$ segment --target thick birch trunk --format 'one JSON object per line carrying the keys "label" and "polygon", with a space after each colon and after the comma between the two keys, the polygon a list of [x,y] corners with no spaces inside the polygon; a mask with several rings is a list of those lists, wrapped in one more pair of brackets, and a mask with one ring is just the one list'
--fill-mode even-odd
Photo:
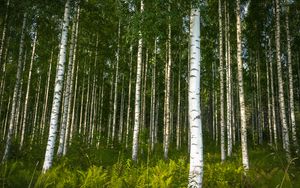
{"label": "thick birch trunk", "polygon": [[[142,51],[143,45],[142,34],[140,30],[139,32],[138,50],[137,63],[137,74],[136,79],[135,98],[135,103],[134,122],[133,136],[132,155],[132,160],[136,162],[137,162],[138,146],[138,142],[140,123],[140,104],[141,92],[140,94],[141,88],[141,77],[142,57]],[[144,5],[143,0],[141,0],[141,13],[142,13],[144,9]]]}
{"label": "thick birch trunk", "polygon": [[[72,91],[73,87],[72,82],[74,71],[74,59],[73,61],[74,54],[75,40],[76,36],[76,32],[77,20],[74,20],[72,27],[71,42],[69,51],[68,68],[67,74],[66,85],[64,95],[64,101],[63,106],[64,104],[62,115],[62,123],[60,129],[59,145],[57,153],[57,157],[61,157],[64,151],[65,138],[69,134],[66,134],[66,127],[68,130],[69,121],[68,117],[71,106],[71,99]],[[77,1],[75,5],[75,9],[77,12]],[[76,12],[75,15],[77,14]]]}
{"label": "thick birch trunk", "polygon": [[286,114],[285,105],[285,101],[283,87],[282,70],[281,63],[280,34],[280,9],[279,0],[275,0],[276,6],[276,10],[275,14],[276,20],[275,37],[276,47],[276,59],[277,65],[278,85],[278,94],[280,110],[280,114],[282,129],[282,133],[283,137],[282,139],[283,143],[283,147],[286,153],[287,160],[291,159],[290,153],[289,138],[289,133],[287,125]]}
{"label": "thick birch trunk", "polygon": [[64,78],[64,71],[66,59],[67,42],[68,28],[69,23],[70,7],[70,0],[67,0],[65,6],[63,23],[61,39],[60,45],[59,60],[57,67],[57,70],[55,82],[54,94],[51,113],[50,120],[50,124],[49,135],[46,149],[44,162],[42,171],[44,173],[52,166],[54,150],[57,131],[58,119],[60,109],[62,94],[62,90]]}
{"label": "thick birch trunk", "polygon": [[191,9],[190,32],[190,52],[191,56],[189,64],[190,64],[189,75],[189,91],[188,96],[189,106],[188,104],[189,112],[189,121],[191,134],[190,157],[189,183],[188,187],[202,187],[203,169],[204,164],[203,163],[203,150],[202,127],[201,120],[200,97],[200,13],[199,9]]}
{"label": "thick birch trunk", "polygon": [[12,140],[12,136],[14,129],[14,123],[16,110],[17,102],[18,95],[20,87],[20,82],[22,75],[22,57],[24,49],[25,28],[26,26],[27,13],[25,13],[23,18],[22,31],[21,35],[19,51],[18,60],[18,64],[16,77],[16,81],[13,94],[11,111],[10,115],[9,126],[8,130],[7,137],[4,154],[3,157],[2,162],[6,162],[7,159],[9,154]]}
{"label": "thick birch trunk", "polygon": [[243,78],[243,72],[242,51],[241,31],[240,10],[240,0],[236,0],[236,9],[237,29],[237,56],[238,74],[238,78],[239,98],[240,109],[241,127],[241,137],[242,157],[242,161],[245,172],[249,169],[248,149],[247,146],[247,129],[246,124],[245,103],[244,97]]}

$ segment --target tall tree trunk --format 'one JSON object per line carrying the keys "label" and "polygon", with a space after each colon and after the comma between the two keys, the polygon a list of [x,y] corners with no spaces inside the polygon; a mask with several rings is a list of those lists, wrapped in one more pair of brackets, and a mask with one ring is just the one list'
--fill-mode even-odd
{"label": "tall tree trunk", "polygon": [[33,44],[31,57],[29,69],[28,75],[27,86],[25,100],[24,106],[23,121],[21,125],[21,137],[19,149],[21,150],[23,146],[24,139],[25,133],[26,122],[27,118],[27,114],[28,104],[30,88],[32,72],[32,68],[35,55],[35,52],[37,40],[37,32],[36,32],[33,40]]}
{"label": "tall tree trunk", "polygon": [[37,130],[37,126],[38,128],[37,123],[38,112],[39,104],[40,93],[41,81],[41,75],[39,75],[38,84],[37,92],[36,93],[36,97],[35,106],[34,115],[32,127],[32,132],[30,136],[31,136],[30,146],[34,145],[33,144],[34,138],[35,138],[38,131]]}
{"label": "tall tree trunk", "polygon": [[[171,114],[170,110],[171,86],[171,68],[172,64],[171,43],[171,17],[169,16],[168,30],[167,49],[167,60],[165,70],[166,71],[165,76],[166,76],[165,79],[165,101],[164,99],[165,105],[165,123],[164,127],[165,131],[164,138],[164,158],[167,159],[168,159],[168,155],[170,140],[170,133],[171,135],[170,124]],[[170,0],[168,10],[170,13]]]}
{"label": "tall tree trunk", "polygon": [[218,15],[219,13],[219,60],[220,66],[219,70],[220,74],[220,123],[221,133],[220,137],[221,143],[221,161],[223,161],[226,159],[225,142],[225,129],[224,110],[224,80],[223,57],[223,33],[222,14],[222,7],[221,0],[219,0]]}
{"label": "tall tree trunk", "polygon": [[129,130],[130,124],[131,120],[130,122],[131,116],[130,118],[131,110],[131,95],[132,91],[131,93],[132,86],[131,82],[132,76],[132,65],[133,57],[132,46],[130,46],[130,57],[129,72],[128,89],[128,100],[127,109],[126,126],[126,132],[125,143],[125,147],[128,148],[128,144]]}
{"label": "tall tree trunk", "polygon": [[0,48],[0,70],[2,66],[2,55],[4,47],[5,40],[6,36],[7,24],[8,20],[7,22],[9,9],[10,0],[7,0],[6,6],[6,10],[3,22],[4,23],[3,28],[1,41]]}
{"label": "tall tree trunk", "polygon": [[242,51],[241,31],[240,10],[240,0],[236,0],[236,9],[237,29],[237,56],[238,74],[238,78],[239,98],[240,109],[241,127],[241,137],[242,157],[242,161],[245,172],[249,169],[248,149],[247,144],[247,130],[246,123],[245,102],[244,98],[243,77],[243,72]]}
{"label": "tall tree trunk", "polygon": [[[135,104],[134,123],[133,137],[132,154],[132,160],[136,162],[137,162],[138,146],[139,129],[140,123],[140,102],[141,92],[140,94],[141,88],[141,77],[142,57],[142,53],[143,43],[142,34],[140,30],[139,32],[138,50],[137,63],[137,74],[136,79],[135,98]],[[142,13],[144,10],[144,4],[143,0],[141,0],[141,7],[140,12]]]}
{"label": "tall tree trunk", "polygon": [[8,158],[11,146],[12,139],[12,135],[14,130],[14,123],[16,110],[18,95],[20,87],[20,83],[22,75],[22,69],[23,71],[22,64],[22,57],[24,49],[25,28],[26,26],[27,13],[24,13],[22,28],[22,30],[20,42],[18,60],[18,64],[16,78],[16,82],[14,88],[13,96],[12,100],[12,104],[10,116],[8,133],[7,134],[7,138],[6,142],[5,149],[3,157],[2,162],[6,162],[6,161]]}
{"label": "tall tree trunk", "polygon": [[[71,102],[72,88],[72,82],[74,71],[74,63],[73,59],[74,55],[74,49],[75,45],[76,31],[77,20],[74,20],[72,27],[71,40],[69,52],[68,66],[66,82],[65,83],[66,85],[64,93],[64,99],[62,117],[62,123],[60,129],[59,145],[57,153],[57,157],[61,157],[63,153],[65,137],[67,137],[66,130],[68,126],[68,116],[70,109]],[[77,11],[77,1],[74,2],[76,3],[73,9]],[[78,14],[75,11],[74,15]]]}
{"label": "tall tree trunk", "polygon": [[299,151],[299,150],[296,132],[296,123],[295,116],[294,97],[293,76],[292,61],[291,46],[291,42],[289,26],[289,7],[287,7],[287,11],[285,16],[286,28],[287,42],[288,66],[288,71],[289,89],[289,93],[290,101],[289,99],[290,111],[291,124],[292,134],[292,139],[295,150],[298,155]]}
{"label": "tall tree trunk", "polygon": [[41,131],[41,138],[44,138],[45,126],[46,122],[46,118],[48,110],[48,100],[50,85],[51,74],[53,57],[53,50],[51,51],[51,55],[50,59],[48,72],[47,77],[47,82],[45,91],[46,93],[45,94],[43,110],[42,114],[41,123],[42,130]]}
{"label": "tall tree trunk", "polygon": [[124,115],[123,116],[124,112],[124,100],[125,96],[124,89],[124,75],[122,75],[122,84],[121,88],[122,86],[121,93],[121,100],[120,113],[119,117],[120,115],[119,131],[118,139],[119,143],[122,143],[123,133],[123,123],[124,125],[123,121],[124,123],[123,119]]}
{"label": "tall tree trunk", "polygon": [[280,9],[279,0],[275,0],[276,6],[276,10],[275,14],[276,20],[275,37],[276,47],[276,59],[277,65],[278,85],[278,93],[280,109],[280,115],[282,128],[282,132],[283,138],[282,137],[283,143],[283,147],[286,153],[287,159],[288,160],[290,160],[290,154],[289,137],[289,133],[287,125],[286,114],[285,105],[285,101],[283,87],[282,70],[281,63],[280,34]]}
{"label": "tall tree trunk", "polygon": [[[77,44],[78,36],[79,24],[80,8],[79,1],[76,1],[75,4],[76,16],[75,23],[76,23],[74,40],[73,44],[70,45],[73,45],[72,58],[71,56],[68,58],[72,59],[74,65],[72,67],[72,76],[70,86],[70,95],[68,111],[69,111],[67,117],[67,128],[70,129],[70,141],[72,140],[72,136],[73,132],[75,116],[75,108],[76,100],[77,88],[78,70],[78,66],[77,64],[76,74],[75,89],[73,93],[73,89],[74,75],[75,70],[76,58]],[[63,155],[65,156],[67,149],[68,143],[67,145],[68,139],[69,138],[65,136],[64,144]],[[73,98],[73,108],[71,111],[72,101],[72,96]]]}
{"label": "tall tree trunk", "polygon": [[114,91],[114,98],[113,113],[112,130],[112,145],[113,147],[115,133],[116,123],[116,119],[118,99],[117,97],[118,95],[118,87],[119,71],[119,67],[120,49],[120,26],[121,22],[119,19],[118,30],[118,40],[116,56],[116,64],[115,68],[116,70],[115,74]]}
{"label": "tall tree trunk", "polygon": [[[269,63],[270,63],[268,58],[266,60],[266,70],[267,70],[266,74],[267,90],[267,105],[268,111],[267,109],[268,117],[267,115],[268,120],[269,136],[269,143],[272,147],[273,143],[273,139],[272,124],[272,117],[271,100],[270,83],[270,78]],[[267,54],[266,52],[266,57],[268,57],[268,52]]]}
{"label": "tall tree trunk", "polygon": [[63,22],[61,40],[60,44],[59,61],[57,67],[57,71],[55,80],[55,84],[53,100],[51,113],[50,120],[50,124],[49,135],[46,149],[44,162],[42,171],[44,173],[52,166],[55,143],[57,131],[58,118],[60,109],[62,94],[62,90],[64,78],[64,71],[66,59],[67,42],[68,30],[69,23],[70,7],[70,0],[67,0],[65,6]]}
{"label": "tall tree trunk", "polygon": [[278,137],[277,137],[276,114],[275,108],[276,106],[275,101],[274,84],[273,68],[272,53],[271,40],[269,40],[269,54],[270,72],[270,79],[271,95],[271,99],[272,117],[272,125],[274,137],[274,141],[275,149],[277,149],[277,143]]}
{"label": "tall tree trunk", "polygon": [[181,60],[179,60],[179,64],[178,77],[178,86],[177,103],[177,115],[176,132],[176,149],[179,150],[181,146],[181,116],[180,118],[181,114]]}
{"label": "tall tree trunk", "polygon": [[232,155],[232,103],[231,99],[232,95],[231,90],[232,92],[231,85],[232,85],[231,80],[231,55],[230,32],[229,27],[230,29],[229,23],[230,25],[229,14],[229,5],[228,7],[226,2],[225,7],[225,41],[226,53],[225,51],[226,56],[225,61],[226,59],[226,87],[227,95],[226,93],[227,103],[227,149],[227,155],[230,156]]}
{"label": "tall tree trunk", "polygon": [[154,51],[154,62],[152,65],[152,72],[151,89],[151,101],[150,118],[150,139],[151,151],[155,150],[154,149],[155,141],[154,139],[155,135],[155,119],[156,97],[156,68],[157,46],[156,40],[155,38]]}
{"label": "tall tree trunk", "polygon": [[192,8],[191,12],[190,29],[190,50],[191,56],[189,64],[190,64],[189,75],[189,91],[188,96],[189,106],[188,104],[189,112],[189,121],[191,134],[190,157],[189,183],[188,187],[202,187],[203,167],[203,150],[202,127],[201,120],[200,97],[200,10]]}

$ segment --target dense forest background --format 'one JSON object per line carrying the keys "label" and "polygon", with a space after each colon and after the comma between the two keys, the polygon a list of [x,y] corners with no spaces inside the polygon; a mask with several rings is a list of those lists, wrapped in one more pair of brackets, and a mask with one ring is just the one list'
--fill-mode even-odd
{"label": "dense forest background", "polygon": [[[191,177],[190,160],[195,152],[192,147],[197,139],[204,154],[202,161],[203,187],[300,187],[299,133],[300,115],[300,1],[290,0],[203,0],[199,1],[173,0],[166,1],[152,0],[61,0],[53,1],[31,0],[0,0],[0,152],[2,159],[0,170],[0,182],[3,187],[186,187]],[[202,134],[194,136],[189,111],[190,84],[194,56],[192,32],[194,9],[200,12],[200,83],[200,100],[199,121]]]}

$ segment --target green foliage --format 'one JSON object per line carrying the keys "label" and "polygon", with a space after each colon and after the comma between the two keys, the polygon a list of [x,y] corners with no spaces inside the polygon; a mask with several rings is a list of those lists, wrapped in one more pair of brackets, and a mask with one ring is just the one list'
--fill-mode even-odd
{"label": "green foliage", "polygon": [[34,177],[35,174],[33,169],[31,167],[25,166],[23,162],[17,161],[13,162],[8,162],[4,164],[1,164],[0,169],[0,185],[3,187],[12,187],[16,188],[20,187],[24,187],[24,185],[29,185],[31,181]]}
{"label": "green foliage", "polygon": [[83,188],[94,187],[105,187],[108,182],[108,174],[106,170],[105,170],[101,167],[99,167],[93,166],[89,168],[87,172],[81,171],[77,171],[81,176],[80,180],[81,182],[81,186],[79,186]]}

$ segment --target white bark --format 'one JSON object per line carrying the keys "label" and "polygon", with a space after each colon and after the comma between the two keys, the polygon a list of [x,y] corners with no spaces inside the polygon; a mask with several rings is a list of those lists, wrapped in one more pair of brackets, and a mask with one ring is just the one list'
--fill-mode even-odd
{"label": "white bark", "polygon": [[116,70],[115,74],[114,91],[114,99],[113,114],[112,131],[112,145],[113,147],[115,133],[116,123],[117,106],[118,102],[118,97],[117,99],[118,93],[118,89],[119,69],[119,65],[120,47],[120,41],[119,43],[120,37],[120,22],[119,20],[118,31],[118,40],[116,56],[116,64],[115,68]]}
{"label": "white bark", "polygon": [[219,0],[218,15],[219,13],[219,61],[220,65],[219,69],[220,75],[220,123],[221,133],[220,137],[221,143],[221,159],[223,162],[226,158],[225,149],[225,136],[224,109],[224,78],[223,73],[224,75],[223,60],[223,33],[222,14],[222,7],[221,0]]}
{"label": "white bark", "polygon": [[32,69],[35,53],[36,46],[37,40],[37,34],[36,32],[34,38],[33,42],[32,51],[31,57],[29,70],[28,75],[27,86],[25,99],[24,108],[23,121],[21,125],[22,126],[21,133],[21,137],[19,149],[22,149],[23,143],[24,141],[25,131],[27,116],[28,103],[29,97],[30,87],[31,81]]}
{"label": "white bark", "polygon": [[131,85],[132,73],[132,45],[130,48],[130,64],[129,66],[130,68],[128,84],[129,85],[128,88],[128,99],[127,110],[126,127],[126,132],[125,143],[125,147],[128,148],[128,144],[129,130],[130,124],[131,120],[130,122],[131,116],[130,118],[131,110],[131,93],[132,83]]}
{"label": "white bark", "polygon": [[289,26],[289,19],[288,15],[289,11],[289,7],[287,7],[287,11],[285,16],[286,28],[287,41],[288,65],[289,91],[289,104],[290,110],[289,110],[291,121],[292,139],[295,150],[298,155],[299,152],[299,150],[297,138],[296,132],[297,134],[296,127],[295,112],[294,99],[294,95],[293,76],[292,62],[291,45],[291,40]]}
{"label": "white bark", "polygon": [[282,139],[283,143],[283,147],[286,153],[287,160],[291,159],[290,153],[289,138],[289,133],[287,125],[286,114],[285,105],[285,101],[283,87],[282,70],[281,63],[280,34],[280,9],[279,0],[275,0],[276,6],[276,10],[275,14],[276,20],[275,37],[276,47],[276,58],[277,66],[278,86],[278,94],[279,100],[280,114],[282,129],[282,134],[283,138]]}
{"label": "white bark", "polygon": [[53,50],[52,50],[49,64],[49,68],[47,76],[46,92],[45,94],[43,110],[41,122],[41,127],[42,127],[41,133],[41,137],[43,140],[45,129],[46,117],[48,110],[48,100],[50,85],[51,74],[52,66]]}
{"label": "white bark", "polygon": [[16,77],[16,81],[13,94],[11,111],[10,115],[9,126],[8,130],[7,137],[4,154],[3,157],[2,162],[5,162],[8,158],[9,153],[11,145],[13,130],[14,132],[14,123],[16,110],[17,102],[18,95],[20,87],[20,82],[22,75],[22,57],[24,49],[25,28],[26,26],[27,13],[24,13],[22,28],[19,51],[18,60],[18,64]]}
{"label": "white bark", "polygon": [[155,139],[155,118],[156,112],[155,114],[156,104],[156,64],[157,44],[155,39],[154,59],[154,62],[152,66],[152,74],[151,91],[151,101],[150,118],[150,137],[151,151],[155,150],[154,149]]}
{"label": "white bark", "polygon": [[[68,119],[70,112],[69,113],[71,106],[71,96],[73,91],[73,87],[72,83],[74,72],[74,59],[73,61],[74,54],[75,40],[76,36],[76,32],[77,20],[74,20],[72,27],[71,42],[69,52],[68,67],[65,91],[64,92],[64,99],[62,117],[62,123],[60,129],[59,145],[57,153],[57,156],[61,157],[64,152],[65,144],[65,139],[68,135],[68,133],[66,133],[66,129],[68,129],[69,125],[69,119]],[[75,5],[75,9],[77,12],[77,5]]]}
{"label": "white bark", "polygon": [[[171,21],[169,16],[168,30],[167,49],[167,57],[168,61],[166,62],[165,71],[165,102],[164,107],[165,107],[164,111],[165,111],[165,117],[164,123],[165,121],[164,130],[165,128],[164,137],[164,158],[167,159],[168,159],[168,155],[170,140],[170,136],[171,132],[170,127],[171,114],[170,110],[170,101],[171,95],[170,97],[171,83],[171,68],[172,64],[171,47]],[[169,4],[168,10],[170,13],[170,1]]]}
{"label": "white bark", "polygon": [[36,94],[35,108],[34,113],[34,118],[32,126],[32,132],[30,136],[31,136],[31,140],[30,144],[32,147],[33,141],[34,139],[37,133],[36,134],[37,130],[37,123],[36,125],[38,114],[39,102],[40,94],[41,80],[41,76],[40,74],[38,81],[38,88]]}
{"label": "white bark", "polygon": [[245,103],[244,97],[243,78],[243,70],[242,53],[241,32],[240,10],[240,0],[236,0],[236,7],[237,31],[237,56],[238,74],[238,78],[239,98],[240,109],[241,127],[241,137],[242,157],[242,161],[245,172],[249,169],[248,149],[247,146],[247,129],[246,124]]}
{"label": "white bark", "polygon": [[188,95],[189,107],[188,105],[189,111],[189,121],[191,134],[190,157],[189,183],[188,187],[202,187],[203,169],[204,164],[203,163],[203,150],[202,127],[201,119],[200,98],[200,9],[191,9],[190,32],[190,52],[191,56],[189,64],[190,64],[189,77],[189,91]]}
{"label": "white bark", "polygon": [[226,96],[227,100],[227,155],[231,157],[232,151],[232,107],[232,103],[231,99],[232,95],[231,90],[232,92],[231,84],[232,86],[231,75],[231,51],[230,36],[229,23],[230,25],[229,17],[229,13],[227,3],[225,6],[225,30],[226,30],[225,35],[226,55],[226,88],[227,92]]}
{"label": "white bark", "polygon": [[124,123],[123,118],[124,114],[123,116],[124,110],[124,100],[125,96],[124,89],[124,74],[122,77],[122,82],[121,97],[120,115],[119,131],[118,139],[119,143],[122,143],[123,133],[123,125]]}
{"label": "white bark", "polygon": [[1,41],[0,48],[0,69],[2,66],[2,55],[4,47],[5,40],[6,36],[7,24],[8,21],[7,21],[9,9],[10,0],[7,0],[6,6],[6,10],[3,22],[4,22],[3,28]]}
{"label": "white bark", "polygon": [[[139,129],[140,125],[140,102],[141,92],[140,94],[141,86],[141,77],[142,57],[142,51],[143,45],[142,34],[140,30],[139,32],[138,50],[137,63],[137,74],[136,79],[135,98],[135,104],[134,123],[133,137],[132,154],[132,160],[136,162],[137,162],[138,146]],[[144,9],[144,5],[143,0],[141,0],[141,13],[142,13]]]}
{"label": "white bark", "polygon": [[59,60],[58,64],[57,65],[57,69],[55,83],[54,94],[51,113],[50,120],[50,124],[48,140],[46,149],[44,162],[42,171],[44,173],[52,166],[54,150],[57,131],[58,119],[60,109],[60,105],[62,96],[62,89],[64,78],[64,71],[66,59],[67,42],[68,30],[69,21],[70,7],[70,0],[67,0],[65,6],[63,23],[61,39],[60,45]]}

